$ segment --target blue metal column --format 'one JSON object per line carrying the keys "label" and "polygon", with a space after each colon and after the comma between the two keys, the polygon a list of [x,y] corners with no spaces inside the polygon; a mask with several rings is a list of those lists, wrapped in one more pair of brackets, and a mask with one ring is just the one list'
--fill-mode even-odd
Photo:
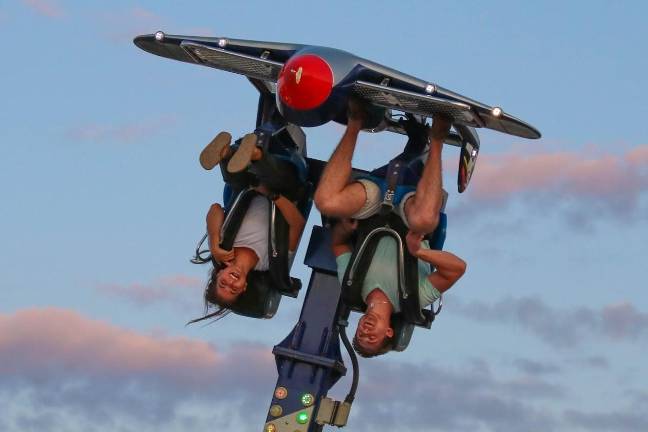
{"label": "blue metal column", "polygon": [[346,372],[340,351],[339,334],[336,324],[341,288],[336,275],[331,268],[332,255],[328,238],[321,235],[324,230],[316,226],[310,240],[305,263],[313,268],[309,285],[298,322],[289,335],[273,349],[277,364],[278,378],[265,426],[264,432],[308,432],[321,431],[323,427],[315,422],[321,399],[326,396],[328,391]]}

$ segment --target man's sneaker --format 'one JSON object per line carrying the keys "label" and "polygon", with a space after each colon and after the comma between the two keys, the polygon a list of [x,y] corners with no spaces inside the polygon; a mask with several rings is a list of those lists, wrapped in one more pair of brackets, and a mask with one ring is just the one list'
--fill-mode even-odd
{"label": "man's sneaker", "polygon": [[220,132],[203,150],[200,155],[199,160],[202,167],[207,170],[210,170],[220,163],[227,153],[226,148],[228,148],[231,142],[231,135],[227,132]]}

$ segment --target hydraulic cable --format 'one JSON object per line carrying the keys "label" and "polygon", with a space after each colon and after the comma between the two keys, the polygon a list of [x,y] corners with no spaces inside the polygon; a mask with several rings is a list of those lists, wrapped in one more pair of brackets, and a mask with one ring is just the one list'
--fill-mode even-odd
{"label": "hydraulic cable", "polygon": [[353,373],[352,378],[352,384],[349,392],[345,398],[345,402],[352,404],[354,400],[358,385],[359,379],[359,366],[357,356],[350,342],[346,333],[346,319],[342,325],[342,323],[338,324],[338,328],[340,332],[340,336],[343,343],[348,353],[351,360]]}

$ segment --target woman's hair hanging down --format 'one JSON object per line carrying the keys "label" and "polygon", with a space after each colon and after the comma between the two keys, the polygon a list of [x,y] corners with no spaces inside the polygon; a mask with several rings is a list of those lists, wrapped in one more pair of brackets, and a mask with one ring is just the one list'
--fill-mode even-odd
{"label": "woman's hair hanging down", "polygon": [[[220,266],[215,263],[214,264],[211,270],[210,277],[206,285],[204,293],[204,316],[187,322],[187,325],[213,318],[213,319],[205,325],[211,324],[221,319],[230,313],[232,311],[228,307],[219,304],[216,298],[215,291],[218,272],[220,271]],[[213,306],[217,309],[214,312],[208,313]]]}

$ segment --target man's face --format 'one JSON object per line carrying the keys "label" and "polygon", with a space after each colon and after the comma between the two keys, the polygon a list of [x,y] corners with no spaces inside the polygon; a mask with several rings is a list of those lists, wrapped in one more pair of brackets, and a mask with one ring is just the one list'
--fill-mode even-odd
{"label": "man's face", "polygon": [[236,265],[230,265],[219,272],[217,276],[216,291],[217,298],[218,298],[223,302],[227,304],[233,303],[245,290],[247,285],[245,276],[240,267]]}
{"label": "man's face", "polygon": [[355,336],[358,344],[366,351],[372,353],[378,352],[382,347],[386,338],[393,336],[393,330],[390,326],[389,319],[385,319],[370,310],[368,310],[359,321]]}

